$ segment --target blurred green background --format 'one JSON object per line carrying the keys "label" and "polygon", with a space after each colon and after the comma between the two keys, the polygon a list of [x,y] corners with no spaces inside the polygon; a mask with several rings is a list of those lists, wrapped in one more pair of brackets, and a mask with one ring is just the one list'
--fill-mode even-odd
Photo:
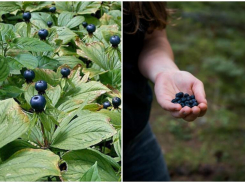
{"label": "blurred green background", "polygon": [[168,2],[168,8],[176,9],[176,13],[172,15],[171,22],[167,28],[168,37],[173,49],[175,56],[175,60],[180,69],[188,71],[204,82],[209,108],[207,114],[191,123],[181,120],[175,119],[168,113],[162,110],[154,99],[150,120],[154,131],[162,147],[172,180],[230,180],[235,181],[241,180],[245,181],[245,2]]}

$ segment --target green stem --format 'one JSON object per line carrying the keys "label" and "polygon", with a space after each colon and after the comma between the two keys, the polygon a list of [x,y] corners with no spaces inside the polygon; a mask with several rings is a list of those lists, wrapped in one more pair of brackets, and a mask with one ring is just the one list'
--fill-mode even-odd
{"label": "green stem", "polygon": [[29,22],[27,22],[27,37],[30,37],[31,27],[31,23]]}
{"label": "green stem", "polygon": [[48,148],[48,142],[47,138],[45,134],[45,130],[43,125],[41,122],[41,129],[43,134],[44,142],[44,147],[47,148]]}

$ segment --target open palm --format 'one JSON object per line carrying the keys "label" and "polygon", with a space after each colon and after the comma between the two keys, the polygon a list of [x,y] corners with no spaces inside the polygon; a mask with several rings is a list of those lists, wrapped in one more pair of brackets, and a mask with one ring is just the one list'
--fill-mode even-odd
{"label": "open palm", "polygon": [[[158,74],[155,81],[155,92],[158,103],[160,104],[162,108],[170,112],[174,117],[178,118],[182,118],[186,120],[187,121],[192,121],[196,119],[198,117],[202,116],[206,113],[207,107],[207,102],[203,85],[203,83],[191,74],[189,72],[181,71],[167,71]],[[199,105],[192,108],[186,107],[182,108],[180,104],[175,104],[170,101],[175,98],[175,94],[179,92],[183,92],[192,95],[194,94],[197,101],[198,101]]]}

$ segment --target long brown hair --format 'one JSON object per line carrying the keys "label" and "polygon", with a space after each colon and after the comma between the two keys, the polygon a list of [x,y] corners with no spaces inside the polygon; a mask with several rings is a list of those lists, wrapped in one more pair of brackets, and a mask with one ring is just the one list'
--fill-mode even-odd
{"label": "long brown hair", "polygon": [[136,2],[124,2],[124,7],[123,12],[128,15],[132,15],[132,19],[134,27],[133,31],[132,32],[128,32],[126,33],[135,34],[140,28],[140,20],[144,20],[149,23],[149,27],[147,31],[149,33],[153,32],[154,29],[163,29],[166,27],[167,23],[167,17],[171,10],[167,10],[166,6],[166,2],[145,2],[147,1],[142,2],[138,2],[134,1]]}

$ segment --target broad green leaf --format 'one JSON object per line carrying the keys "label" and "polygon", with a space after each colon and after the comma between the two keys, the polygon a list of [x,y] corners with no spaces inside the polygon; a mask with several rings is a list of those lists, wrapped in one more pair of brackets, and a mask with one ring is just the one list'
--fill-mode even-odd
{"label": "broad green leaf", "polygon": [[79,181],[101,181],[101,179],[98,172],[97,160],[94,165],[88,170],[84,173],[82,177]]}
{"label": "broad green leaf", "polygon": [[[13,30],[14,26],[10,24],[8,24],[0,23],[0,41],[2,41],[6,42],[6,36],[12,34],[13,32]],[[0,3],[0,9],[1,7],[1,1]]]}
{"label": "broad green leaf", "polygon": [[46,150],[38,149],[24,149],[17,152],[13,155],[6,161],[0,165],[0,181],[35,181],[42,177],[51,175],[54,176],[60,176],[60,171],[58,166],[59,156],[58,156],[51,152]]}
{"label": "broad green leaf", "polygon": [[117,10],[112,10],[114,11],[109,11],[108,13],[104,13],[104,14],[100,19],[100,20],[103,25],[113,25],[117,24],[120,28],[121,22],[121,11]]}
{"label": "broad green leaf", "polygon": [[45,28],[46,29],[48,28],[47,23],[49,21],[53,22],[53,26],[54,24],[55,26],[54,21],[51,15],[49,14],[51,13],[39,12],[33,12],[32,14],[31,23],[33,24],[39,29]]}
{"label": "broad green leaf", "polygon": [[67,44],[68,43],[77,36],[75,33],[68,28],[66,27],[56,27],[57,32],[58,34],[58,38],[62,40],[63,40],[63,44]]}
{"label": "broad green leaf", "polygon": [[98,75],[100,75],[105,73],[108,71],[101,71],[97,69],[91,68],[83,68],[82,72],[85,73],[83,74],[89,73],[90,78],[92,78]]}
{"label": "broad green leaf", "polygon": [[121,124],[121,113],[120,113],[117,111],[111,111],[104,109],[100,110],[99,112],[97,112],[106,116],[110,117],[110,121],[113,125],[115,128],[120,128]]}
{"label": "broad green leaf", "polygon": [[1,101],[0,102],[0,139],[1,137],[0,144],[0,148],[7,144],[8,143],[16,139],[20,136],[25,132],[27,131],[30,122],[28,116],[23,112],[21,108],[14,100],[15,99],[9,99]]}
{"label": "broad green leaf", "polygon": [[59,61],[60,65],[66,64],[67,65],[72,68],[73,68],[79,64],[81,64],[84,68],[85,66],[85,64],[79,59],[74,56],[62,56],[55,58],[55,59]]}
{"label": "broad green leaf", "polygon": [[84,110],[95,111],[97,111],[101,109],[101,105],[100,105],[96,103],[91,103],[87,105],[84,107]]}
{"label": "broad green leaf", "polygon": [[40,52],[51,51],[54,49],[51,46],[40,40],[36,38],[21,37],[19,38],[15,38],[13,41],[12,47],[13,47],[24,50],[36,52]]}
{"label": "broad green leaf", "polygon": [[34,148],[34,149],[38,148],[28,142],[21,139],[16,139],[18,140],[15,140],[9,143],[0,149],[0,162],[1,160],[4,161],[8,159],[8,158],[16,152],[23,149],[28,148]]}
{"label": "broad green leaf", "polygon": [[121,67],[121,63],[119,60],[113,59],[108,59],[108,58],[105,53],[105,49],[101,43],[97,42],[90,44],[87,45],[77,42],[77,44],[80,48],[80,51],[78,48],[77,53],[83,57],[88,58],[86,59],[90,60],[100,67],[101,69],[105,71],[109,70],[120,69]]}
{"label": "broad green leaf", "polygon": [[46,93],[48,97],[51,101],[53,106],[55,106],[59,99],[61,95],[61,88],[58,84],[56,87],[53,87],[49,85],[47,91],[46,89]]}
{"label": "broad green leaf", "polygon": [[76,12],[79,14],[87,14],[96,13],[96,11],[100,8],[101,4],[101,2],[97,1],[77,1],[76,4]]}
{"label": "broad green leaf", "polygon": [[93,101],[101,95],[109,91],[110,91],[107,87],[102,84],[98,82],[92,81],[85,83],[81,83],[63,95],[65,96],[59,100],[57,104],[58,109],[65,112],[69,112],[79,107],[82,102],[83,104],[84,100],[88,99],[89,103]]}
{"label": "broad green leaf", "polygon": [[[85,16],[84,14],[85,20],[88,24],[93,24],[97,27],[102,24],[101,23],[96,17],[95,17],[89,14],[86,14]],[[86,32],[87,34],[87,31]]]}
{"label": "broad green leaf", "polygon": [[59,63],[57,60],[50,58],[46,56],[39,56],[37,57],[38,61],[38,67],[42,69],[49,69],[53,70],[57,68]]}
{"label": "broad green leaf", "polygon": [[25,22],[19,22],[21,23],[16,23],[15,26],[15,35],[16,33],[18,37],[27,37],[27,23]]}
{"label": "broad green leaf", "polygon": [[74,150],[83,149],[96,144],[107,138],[111,137],[112,136],[116,133],[115,129],[109,124],[108,120],[109,118],[99,114],[95,113],[90,113],[85,115],[84,115],[77,118],[73,120],[66,126],[60,129],[60,130],[57,136],[55,137],[51,146],[57,148],[69,150]]}
{"label": "broad green leaf", "polygon": [[105,73],[106,74],[101,74],[100,77],[101,82],[106,85],[108,84],[114,87],[115,88],[121,88],[121,69],[114,69],[116,70],[111,70]]}
{"label": "broad green leaf", "polygon": [[23,67],[23,65],[13,58],[11,57],[7,57],[5,58],[11,70],[21,70]]}
{"label": "broad green leaf", "polygon": [[35,77],[34,81],[43,80],[44,80],[49,84],[53,86],[56,86],[59,82],[61,78],[61,75],[49,69],[43,69],[35,68],[37,69],[33,70],[35,73]]}
{"label": "broad green leaf", "polygon": [[84,17],[80,16],[75,16],[74,18],[75,13],[69,12],[63,12],[59,15],[58,20],[58,24],[60,27],[64,27],[63,26],[67,27],[71,29],[81,24],[85,19]]}
{"label": "broad green leaf", "polygon": [[52,4],[52,2],[48,1],[24,1],[23,4],[23,9],[24,7],[25,11],[29,11],[31,12],[43,9],[43,8],[48,6]]}
{"label": "broad green leaf", "polygon": [[43,133],[42,134],[41,129],[39,125],[35,125],[35,126],[31,128],[31,132],[29,134],[29,131],[28,131],[21,136],[22,139],[28,141],[30,141],[34,143],[40,147],[43,147],[44,146],[44,142]]}
{"label": "broad green leaf", "polygon": [[23,94],[23,91],[17,87],[15,86],[8,85],[1,87],[1,92],[4,92],[4,97],[0,96],[0,98],[1,100],[9,98],[14,98],[21,94],[22,92]]}
{"label": "broad green leaf", "polygon": [[5,81],[5,80],[8,76],[10,72],[10,69],[8,64],[5,58],[1,57],[0,58],[0,81]]}
{"label": "broad green leaf", "polygon": [[29,105],[30,105],[30,101],[32,97],[38,94],[37,90],[35,88],[35,83],[30,83],[32,84],[23,85],[23,90],[25,91],[24,93],[24,97],[26,101],[28,104]]}
{"label": "broad green leaf", "polygon": [[84,2],[78,1],[71,1],[67,2],[63,1],[57,1],[56,4],[57,11],[60,12],[64,11],[73,12],[79,14],[88,14],[95,13],[99,8],[101,6],[101,2],[97,1],[82,1]]}
{"label": "broad green leaf", "polygon": [[19,3],[18,2],[10,1],[4,1],[0,2],[0,11],[15,12],[13,11],[20,10],[20,8],[21,8]]}
{"label": "broad green leaf", "polygon": [[15,60],[23,66],[21,67],[25,67],[29,69],[33,69],[37,68],[38,64],[38,59],[32,55],[30,54],[19,54],[19,55],[15,57]]}
{"label": "broad green leaf", "polygon": [[113,136],[113,142],[114,148],[119,158],[121,158],[121,130],[119,130],[117,134]]}
{"label": "broad green leaf", "polygon": [[102,157],[98,153],[91,150],[85,149],[84,150],[72,151],[69,152],[64,155],[63,158],[67,164],[68,168],[66,172],[62,173],[62,176],[64,180],[75,181],[80,180],[82,175],[84,175],[95,163],[97,161],[98,172],[101,178],[101,181],[117,181],[118,177],[110,164]]}

